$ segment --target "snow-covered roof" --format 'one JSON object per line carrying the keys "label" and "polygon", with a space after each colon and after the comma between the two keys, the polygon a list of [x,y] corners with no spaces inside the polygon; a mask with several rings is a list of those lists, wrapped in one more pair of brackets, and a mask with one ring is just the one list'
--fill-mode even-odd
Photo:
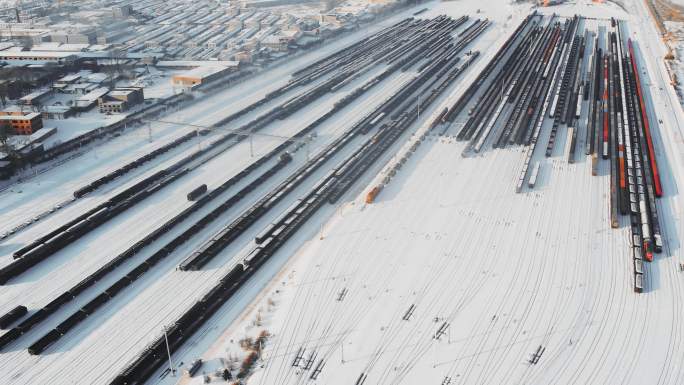
{"label": "snow-covered roof", "polygon": [[160,61],[156,63],[156,67],[180,68],[187,67],[185,68],[200,67],[237,67],[240,63],[237,61],[231,61],[209,60],[204,61],[194,60],[175,60],[173,61]]}
{"label": "snow-covered roof", "polygon": [[81,75],[79,74],[69,74],[57,80],[57,82],[69,83],[77,81],[81,78]]}
{"label": "snow-covered roof", "polygon": [[0,115],[0,120],[6,120],[4,121],[23,119],[33,119],[38,116],[40,116],[40,113],[34,112],[29,112],[22,115]]}
{"label": "snow-covered roof", "polygon": [[0,60],[8,58],[32,58],[36,57],[47,58],[52,58],[56,59],[73,57],[77,56],[72,52],[64,52],[42,51],[14,51],[10,52],[6,51],[0,51]]}
{"label": "snow-covered roof", "polygon": [[109,92],[109,89],[105,87],[100,87],[80,97],[76,100],[77,104],[79,102],[93,102],[105,95]]}
{"label": "snow-covered roof", "polygon": [[34,91],[20,98],[21,101],[26,103],[30,103],[35,99],[51,94],[51,90],[47,89],[40,89],[35,91]]}
{"label": "snow-covered roof", "polygon": [[68,44],[56,42],[50,42],[34,45],[30,51],[43,52],[80,52],[85,50],[89,48],[91,44]]}
{"label": "snow-covered roof", "polygon": [[228,69],[226,67],[218,66],[213,67],[211,66],[203,66],[201,67],[197,67],[187,71],[178,74],[173,76],[197,78],[202,79],[223,71],[225,71]]}

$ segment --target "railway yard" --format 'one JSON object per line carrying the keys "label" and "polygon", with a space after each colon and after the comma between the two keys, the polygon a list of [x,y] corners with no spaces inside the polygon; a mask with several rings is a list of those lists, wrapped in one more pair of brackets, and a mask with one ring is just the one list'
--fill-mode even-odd
{"label": "railway yard", "polygon": [[644,1],[597,4],[586,0],[544,9],[514,2],[459,1],[422,3],[295,58],[239,86],[222,91],[124,134],[0,192],[0,384],[349,384],[593,384],[684,385],[684,263],[679,182],[684,180],[683,114],[662,60],[666,51]]}

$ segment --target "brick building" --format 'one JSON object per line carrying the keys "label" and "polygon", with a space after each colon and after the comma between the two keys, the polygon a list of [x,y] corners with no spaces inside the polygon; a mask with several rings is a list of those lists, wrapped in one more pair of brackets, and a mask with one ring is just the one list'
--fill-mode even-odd
{"label": "brick building", "polygon": [[42,114],[34,112],[28,113],[9,111],[0,111],[0,125],[5,125],[14,133],[20,135],[30,135],[43,127]]}

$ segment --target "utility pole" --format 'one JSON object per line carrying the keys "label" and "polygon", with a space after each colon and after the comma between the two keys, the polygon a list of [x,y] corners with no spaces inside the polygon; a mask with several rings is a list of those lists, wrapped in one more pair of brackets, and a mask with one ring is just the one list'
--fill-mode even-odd
{"label": "utility pole", "polygon": [[201,145],[202,137],[201,139],[200,129],[198,128],[196,132],[197,132],[197,143],[198,147],[197,151],[200,151],[201,149]]}
{"label": "utility pole", "polygon": [[168,341],[167,328],[168,327],[164,326],[164,334],[166,345],[169,363],[169,369],[171,372],[171,376],[175,378],[175,371],[172,364],[171,354],[169,345]]}
{"label": "utility pole", "polygon": [[262,341],[260,338],[258,341],[259,344],[258,349],[258,356],[260,361],[263,362],[262,351]]}

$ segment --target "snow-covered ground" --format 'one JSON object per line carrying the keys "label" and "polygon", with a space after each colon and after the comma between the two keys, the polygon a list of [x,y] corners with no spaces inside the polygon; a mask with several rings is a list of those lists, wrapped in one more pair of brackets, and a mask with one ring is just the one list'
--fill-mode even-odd
{"label": "snow-covered ground", "polygon": [[[666,240],[665,250],[647,268],[646,293],[633,294],[628,220],[618,229],[610,229],[608,164],[602,164],[597,177],[591,177],[591,162],[583,157],[572,165],[563,156],[566,144],[561,131],[554,156],[543,161],[537,188],[521,195],[514,192],[523,156],[520,148],[489,151],[477,157],[461,158],[464,145],[449,137],[429,136],[371,205],[364,203],[366,188],[338,206],[330,219],[301,243],[276,255],[287,261],[242,313],[225,313],[235,321],[224,331],[210,331],[174,360],[188,363],[200,356],[206,363],[201,371],[209,374],[228,365],[237,368],[247,352],[239,344],[245,338],[255,339],[266,330],[269,334],[259,364],[247,384],[355,384],[363,372],[367,377],[364,384],[684,384],[684,324],[684,276],[678,265],[684,261],[680,245],[682,239],[680,182],[684,152],[680,122],[684,118],[662,62],[664,48],[642,2],[630,2],[623,11],[613,4],[597,5],[585,0],[575,4],[545,9],[546,13],[604,18],[612,16],[628,20],[630,34],[637,42],[650,94],[648,105],[652,116],[662,119],[656,134],[659,166],[667,171],[664,197],[658,201]],[[425,18],[447,11],[451,15],[476,7],[491,18],[494,4],[461,0],[432,7]],[[164,379],[159,383],[201,384],[203,376]],[[541,346],[545,350],[536,366],[527,362]],[[500,3],[496,15],[515,12]],[[292,365],[299,353],[302,359],[297,368]],[[515,15],[508,25],[509,30],[517,24]],[[323,369],[312,378],[320,361]],[[444,334],[434,337],[446,322]],[[311,358],[311,368],[302,369]],[[464,89],[456,88],[455,97]]]}
{"label": "snow-covered ground", "polygon": [[[454,127],[444,137],[430,135],[370,206],[363,201],[374,176],[371,171],[337,206],[326,206],[289,241],[173,358],[174,367],[182,367],[201,356],[206,374],[231,364],[236,368],[246,353],[239,345],[241,339],[257,337],[264,330],[272,334],[263,345],[262,359],[247,384],[354,384],[362,373],[368,374],[365,384],[587,384],[684,385],[684,274],[677,270],[682,258],[681,198],[677,184],[684,176],[681,122],[684,118],[661,61],[664,50],[642,2],[635,0],[624,11],[611,3],[597,5],[588,0],[579,0],[574,4],[546,9],[567,16],[580,13],[588,17],[616,16],[628,20],[646,69],[652,115],[662,119],[655,136],[666,194],[659,202],[666,248],[647,269],[646,293],[633,294],[628,223],[617,229],[610,229],[607,164],[594,178],[586,158],[569,165],[563,156],[565,142],[559,139],[554,157],[544,159],[538,185],[532,192],[514,193],[523,155],[522,148],[489,150],[476,157],[461,158],[464,144],[453,140]],[[29,356],[25,348],[131,267],[219,203],[214,202],[71,303],[0,353],[0,384],[105,384],[226,273],[250,247],[253,235],[312,186],[324,169],[303,185],[199,272],[176,272],[176,264],[305,161],[306,151],[301,149],[292,164],[171,255],[40,356]],[[189,204],[184,194],[203,182],[214,188],[252,162],[246,140],[199,167],[182,179],[129,210],[0,289],[0,314],[21,303],[35,310],[103,264]],[[134,131],[0,194],[0,212],[7,228],[69,197],[75,188],[191,129],[155,122],[147,129]],[[425,6],[431,8],[419,17],[443,15],[489,18],[495,23],[472,46],[483,54],[448,90],[448,98],[439,99],[414,128],[424,130],[432,115],[459,96],[529,11],[531,6],[502,1],[463,0],[428,3],[374,25],[372,31],[391,24]],[[165,120],[209,125],[285,82],[290,72],[369,33],[363,30],[230,89],[206,97],[202,102],[171,114]],[[60,223],[203,144],[193,142],[130,176],[80,200],[0,244],[0,265],[9,264],[12,251]],[[412,73],[401,73],[390,78],[321,125],[308,151],[317,152],[395,91]],[[342,90],[265,129],[265,133],[287,137],[325,112],[335,101],[373,75],[369,72]],[[147,382],[157,384],[201,384],[202,378],[173,377],[160,371]],[[279,137],[258,136],[253,143],[255,155],[263,154],[280,143]],[[310,370],[291,365],[300,350],[304,361],[313,358]],[[398,142],[372,171],[377,172],[403,144]],[[526,363],[540,345],[546,348],[536,366]],[[309,379],[319,362],[324,362],[315,380]],[[337,156],[343,158],[360,140]],[[222,195],[228,197],[248,180]],[[444,334],[434,338],[443,324]]]}

